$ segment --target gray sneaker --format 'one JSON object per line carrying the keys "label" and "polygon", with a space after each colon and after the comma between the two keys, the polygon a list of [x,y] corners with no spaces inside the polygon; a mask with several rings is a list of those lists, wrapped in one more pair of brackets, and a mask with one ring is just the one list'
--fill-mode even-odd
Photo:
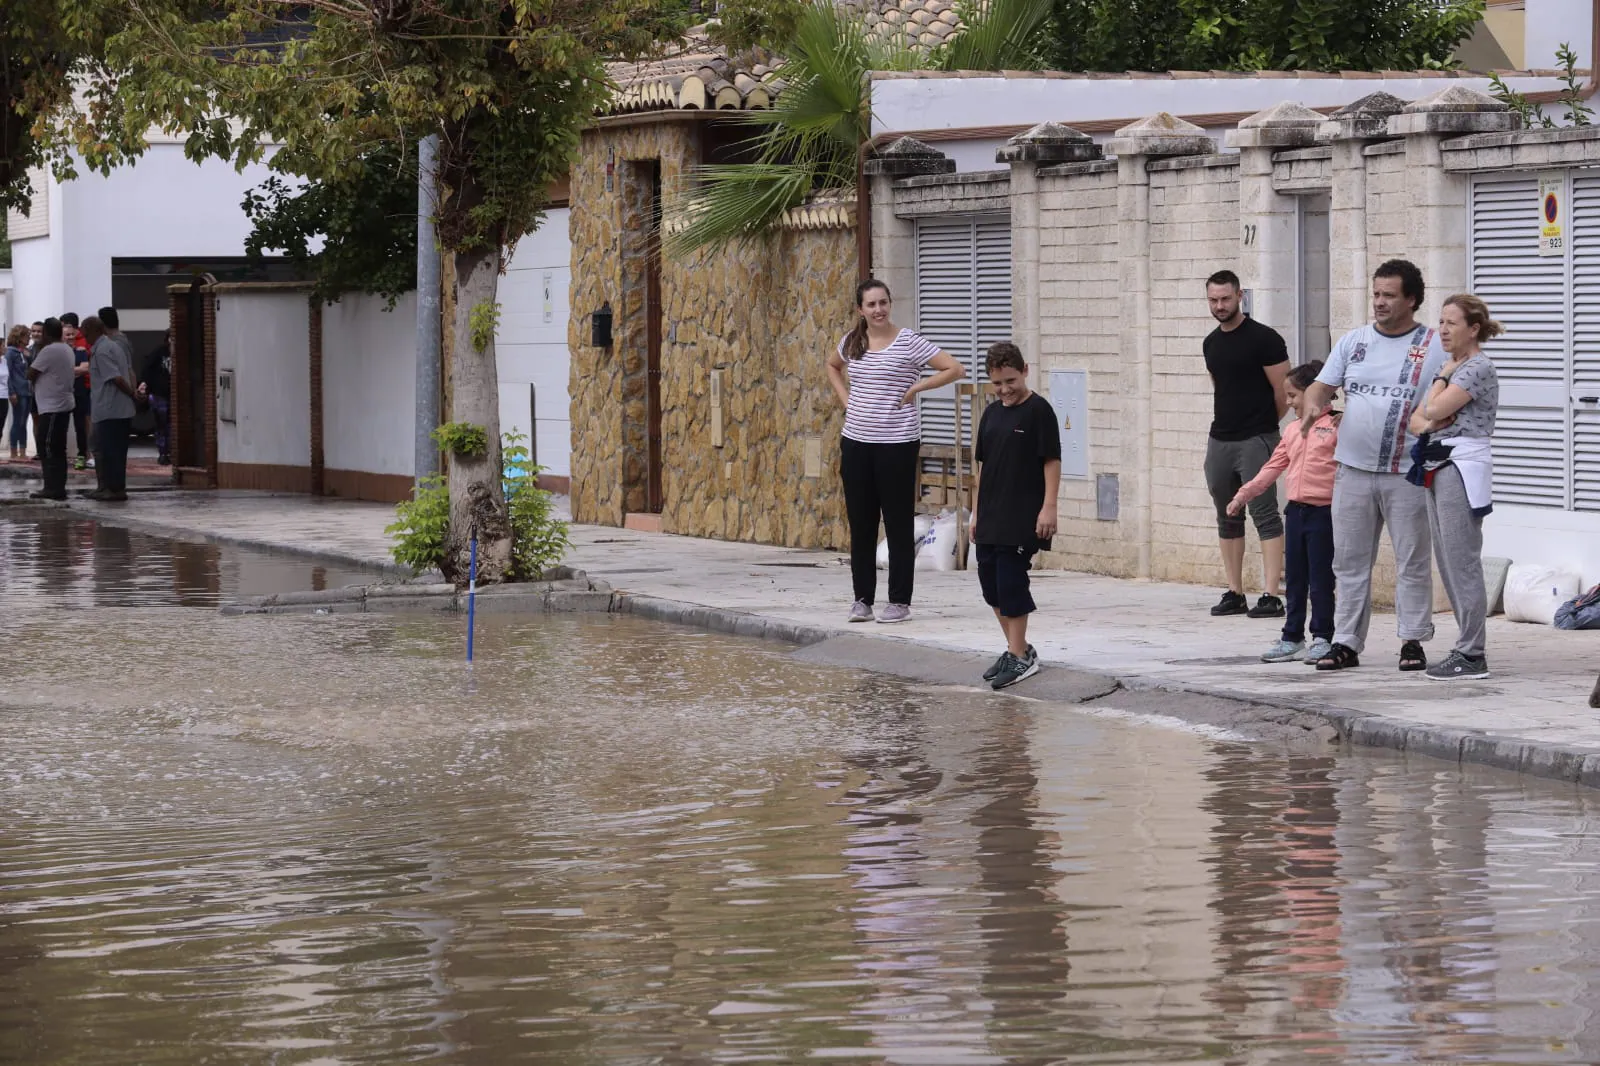
{"label": "gray sneaker", "polygon": [[1490,676],[1486,658],[1473,659],[1458,651],[1453,650],[1444,661],[1427,668],[1424,675],[1429,679],[1438,681],[1477,680],[1485,679]]}
{"label": "gray sneaker", "polygon": [[1010,687],[1036,674],[1039,670],[1037,653],[1032,653],[1025,659],[1016,657],[1007,651],[1001,669],[991,682],[992,688],[997,691]]}
{"label": "gray sneaker", "polygon": [[1305,652],[1305,643],[1280,639],[1268,648],[1266,652],[1261,656],[1261,660],[1266,663],[1281,663],[1295,661]]}
{"label": "gray sneaker", "polygon": [[876,619],[880,624],[892,624],[905,622],[910,620],[911,614],[908,606],[890,603]]}
{"label": "gray sneaker", "polygon": [[851,623],[873,622],[874,618],[874,613],[871,606],[863,601],[858,600],[852,605],[848,620]]}
{"label": "gray sneaker", "polygon": [[1307,665],[1313,666],[1328,655],[1332,646],[1331,641],[1321,638],[1314,638],[1305,650],[1304,661]]}
{"label": "gray sneaker", "polygon": [[[1004,667],[1010,655],[1009,651],[1005,651],[983,675],[983,680],[992,683]],[[1030,659],[1037,659],[1036,649],[1030,644],[1027,649],[1026,657]]]}

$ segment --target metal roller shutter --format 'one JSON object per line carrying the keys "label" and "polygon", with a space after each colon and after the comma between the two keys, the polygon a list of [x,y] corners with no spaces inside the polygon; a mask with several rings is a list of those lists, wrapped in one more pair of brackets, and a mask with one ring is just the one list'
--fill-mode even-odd
{"label": "metal roller shutter", "polygon": [[[1008,216],[919,220],[916,225],[916,291],[918,315],[915,329],[963,363],[971,381],[980,380],[982,354],[989,344],[1011,337],[1011,240]],[[921,397],[922,438],[927,444],[954,445],[954,403],[951,389]]]}
{"label": "metal roller shutter", "polygon": [[1592,399],[1600,396],[1600,173],[1573,171],[1571,179],[1571,242],[1572,282],[1571,301],[1572,333],[1569,400],[1572,421],[1571,440],[1572,508],[1579,511],[1600,511],[1600,405]]}
{"label": "metal roller shutter", "polygon": [[[1475,179],[1472,192],[1471,276],[1473,290],[1487,301],[1495,317],[1506,325],[1508,334],[1486,346],[1497,367],[1502,388],[1495,436],[1494,495],[1497,502],[1567,509],[1570,497],[1567,384],[1572,273],[1569,261],[1573,241],[1563,256],[1540,257],[1537,221],[1539,209],[1538,176],[1496,175]],[[1600,287],[1600,273],[1590,282]]]}

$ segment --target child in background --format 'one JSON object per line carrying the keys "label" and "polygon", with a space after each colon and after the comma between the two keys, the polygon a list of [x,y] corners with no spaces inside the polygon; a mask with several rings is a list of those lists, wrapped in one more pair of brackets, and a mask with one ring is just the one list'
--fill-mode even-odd
{"label": "child in background", "polygon": [[[1334,629],[1334,597],[1332,495],[1336,469],[1337,415],[1329,411],[1314,423],[1308,435],[1295,429],[1287,431],[1259,475],[1240,489],[1227,508],[1229,515],[1241,514],[1248,502],[1266,491],[1282,474],[1287,474],[1286,540],[1285,559],[1286,622],[1280,639],[1262,655],[1263,662],[1278,663],[1302,659],[1313,665],[1328,654]],[[1291,371],[1285,384],[1289,407],[1302,418],[1305,391],[1323,369],[1323,361],[1313,361]],[[1308,594],[1310,602],[1311,648],[1305,645]]]}
{"label": "child in background", "polygon": [[1027,642],[1028,617],[1037,608],[1030,593],[1029,569],[1035,552],[1048,549],[1057,527],[1057,500],[1061,462],[1060,430],[1052,406],[1028,388],[1026,363],[1018,346],[1004,341],[989,347],[985,365],[999,402],[987,406],[980,420],[974,457],[977,467],[971,529],[979,580],[985,602],[993,608],[1008,647],[983,676],[998,691],[1030,677],[1039,670],[1037,651]]}

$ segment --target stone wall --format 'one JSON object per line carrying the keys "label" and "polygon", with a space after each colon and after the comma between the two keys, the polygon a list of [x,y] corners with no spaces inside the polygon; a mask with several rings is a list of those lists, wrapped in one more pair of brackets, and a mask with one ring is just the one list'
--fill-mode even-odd
{"label": "stone wall", "polygon": [[1388,259],[1409,256],[1408,210],[1409,202],[1403,142],[1387,142],[1368,147],[1365,151],[1367,163],[1366,202],[1368,263],[1366,274],[1369,278],[1374,268]]}
{"label": "stone wall", "polygon": [[[813,548],[835,548],[847,543],[836,469],[841,413],[825,378],[825,353],[849,325],[855,272],[854,233],[848,210],[797,211],[789,224],[769,240],[660,261],[662,530],[669,532]],[[647,356],[646,288],[653,167],[658,160],[667,216],[698,153],[697,126],[688,121],[598,128],[585,132],[580,159],[573,169],[571,198],[572,506],[576,521],[618,525],[647,504],[646,377]],[[590,343],[590,314],[607,301],[614,311],[613,348],[598,349]],[[713,380],[720,398],[720,444],[713,443]]]}

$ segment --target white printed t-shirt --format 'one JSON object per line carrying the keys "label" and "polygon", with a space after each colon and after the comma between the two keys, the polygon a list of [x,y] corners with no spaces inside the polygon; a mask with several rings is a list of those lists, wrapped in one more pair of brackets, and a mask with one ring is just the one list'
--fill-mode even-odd
{"label": "white printed t-shirt", "polygon": [[1400,474],[1409,468],[1413,438],[1407,426],[1417,404],[1447,358],[1435,330],[1420,324],[1401,336],[1387,336],[1370,323],[1349,332],[1336,344],[1317,380],[1324,384],[1346,390],[1345,414],[1340,424],[1335,456],[1338,463],[1365,471]]}
{"label": "white printed t-shirt", "polygon": [[920,439],[920,415],[916,404],[902,405],[904,394],[920,380],[922,372],[941,349],[914,331],[903,328],[887,348],[875,351],[869,349],[856,361],[844,357],[845,338],[841,338],[837,349],[844,360],[849,384],[849,394],[843,435],[853,441],[864,443],[903,443]]}

